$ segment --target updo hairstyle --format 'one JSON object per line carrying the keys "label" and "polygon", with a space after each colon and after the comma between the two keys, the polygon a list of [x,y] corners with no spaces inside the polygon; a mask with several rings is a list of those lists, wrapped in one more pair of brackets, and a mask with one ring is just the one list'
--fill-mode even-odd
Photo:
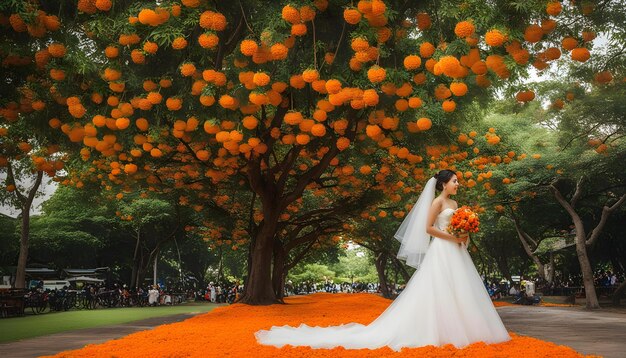
{"label": "updo hairstyle", "polygon": [[452,177],[456,175],[456,173],[450,170],[446,169],[444,169],[435,174],[434,177],[437,181],[436,185],[436,189],[440,191],[443,191],[443,186],[447,183],[452,179]]}

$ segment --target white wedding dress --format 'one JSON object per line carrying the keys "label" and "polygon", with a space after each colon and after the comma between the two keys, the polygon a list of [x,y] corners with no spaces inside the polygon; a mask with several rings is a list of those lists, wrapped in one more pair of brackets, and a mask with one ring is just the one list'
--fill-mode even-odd
{"label": "white wedding dress", "polygon": [[[311,327],[303,323],[299,327],[281,326],[274,326],[269,330],[259,330],[255,335],[259,343],[279,347],[286,345],[299,346],[309,346],[313,348],[330,348],[341,346],[347,349],[377,348],[388,346],[397,352],[404,347],[441,346],[449,343],[460,348],[475,342],[496,343],[508,341],[510,337],[493,305],[489,296],[465,246],[446,240],[434,237],[419,269],[411,278],[403,291],[388,307],[381,315],[368,325],[353,323],[327,327]],[[446,229],[454,210],[449,208],[444,210],[438,215],[435,225],[442,230]]]}

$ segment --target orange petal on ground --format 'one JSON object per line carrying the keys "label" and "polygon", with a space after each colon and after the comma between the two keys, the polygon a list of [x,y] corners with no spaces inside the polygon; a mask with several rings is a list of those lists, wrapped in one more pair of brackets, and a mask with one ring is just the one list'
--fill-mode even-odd
{"label": "orange petal on ground", "polygon": [[521,306],[515,304],[503,301],[493,301],[494,306],[496,307],[513,306]]}
{"label": "orange petal on ground", "polygon": [[298,326],[301,322],[313,326],[325,326],[353,322],[367,324],[377,317],[390,304],[389,300],[373,294],[339,294],[319,293],[314,295],[289,297],[285,299],[287,305],[253,306],[237,304],[217,308],[210,312],[176,323],[159,326],[152,330],[143,331],[97,345],[90,345],[78,350],[62,352],[55,357],[256,357],[410,357],[568,357],[584,357],[571,348],[540,340],[511,333],[512,341],[491,345],[479,342],[458,350],[451,345],[440,347],[430,346],[410,349],[406,348],[397,353],[389,348],[352,350],[340,348],[330,349],[316,349],[286,346],[280,349],[270,346],[258,345],[253,334],[260,329],[268,329],[274,325],[287,325]]}

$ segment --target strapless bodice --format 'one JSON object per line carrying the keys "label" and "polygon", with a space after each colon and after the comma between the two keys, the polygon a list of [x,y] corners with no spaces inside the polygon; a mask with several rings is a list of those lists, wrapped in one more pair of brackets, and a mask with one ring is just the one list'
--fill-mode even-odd
{"label": "strapless bodice", "polygon": [[440,212],[435,221],[435,226],[441,230],[446,231],[449,224],[452,216],[456,210],[451,208],[447,208]]}

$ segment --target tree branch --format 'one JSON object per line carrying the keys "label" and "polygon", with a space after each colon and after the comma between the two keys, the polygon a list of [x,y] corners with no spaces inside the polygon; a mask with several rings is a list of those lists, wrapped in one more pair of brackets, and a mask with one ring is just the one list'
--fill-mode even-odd
{"label": "tree branch", "polygon": [[11,161],[8,161],[7,166],[7,183],[12,184],[16,187],[15,188],[14,192],[18,199],[21,205],[22,204],[23,205],[26,200],[26,198],[20,191],[15,181],[15,178],[12,166]]}
{"label": "tree branch", "polygon": [[[317,164],[301,175],[296,184],[294,189],[283,198],[283,209],[290,203],[299,198],[306,187],[310,182],[318,179],[328,167],[331,161],[339,152],[339,150],[336,145],[332,145],[330,149]],[[350,110],[348,114],[349,122],[348,127],[350,130],[346,137],[352,141],[353,141],[356,134],[356,125],[358,118],[354,110]]]}
{"label": "tree branch", "polygon": [[591,128],[584,132],[571,138],[561,149],[561,151],[565,150],[575,139],[582,137],[589,134],[590,133],[599,126],[604,124],[605,123],[601,122],[599,123],[598,123]]}
{"label": "tree branch", "polygon": [[577,182],[575,192],[570,202],[571,207],[574,209],[582,193],[582,184],[584,177],[585,176],[581,176]]}
{"label": "tree branch", "polygon": [[601,218],[596,226],[590,233],[585,243],[588,247],[593,245],[597,240],[607,221],[612,212],[621,206],[626,200],[626,194],[623,194],[617,202],[610,207],[606,205],[603,208]]}
{"label": "tree branch", "polygon": [[578,217],[578,215],[574,209],[570,204],[563,196],[559,190],[557,189],[555,185],[558,180],[559,179],[555,179],[548,187],[553,193],[555,197],[557,200],[565,210],[573,217],[571,218]]}

